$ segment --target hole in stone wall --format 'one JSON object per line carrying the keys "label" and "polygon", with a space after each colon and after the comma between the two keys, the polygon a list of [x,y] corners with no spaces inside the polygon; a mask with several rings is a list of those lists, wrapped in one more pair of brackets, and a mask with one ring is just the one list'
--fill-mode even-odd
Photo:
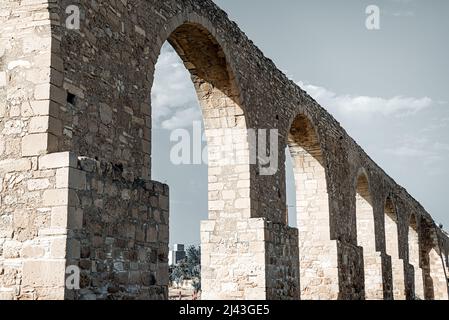
{"label": "hole in stone wall", "polygon": [[76,95],[73,94],[69,92],[67,94],[67,102],[70,104],[75,105],[76,101]]}

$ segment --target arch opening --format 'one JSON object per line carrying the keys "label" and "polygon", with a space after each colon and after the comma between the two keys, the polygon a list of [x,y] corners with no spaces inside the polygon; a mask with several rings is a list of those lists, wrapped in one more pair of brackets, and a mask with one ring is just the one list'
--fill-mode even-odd
{"label": "arch opening", "polygon": [[408,242],[409,260],[409,264],[413,267],[414,279],[414,294],[413,298],[422,300],[425,298],[424,293],[424,286],[423,271],[421,267],[420,259],[421,259],[420,247],[419,230],[418,221],[414,213],[410,218],[408,232]]}
{"label": "arch opening", "polygon": [[[196,233],[185,237],[195,239],[195,244],[201,244],[201,279],[202,299],[234,299],[239,296],[244,298],[248,294],[246,288],[251,287],[252,298],[262,297],[265,283],[262,274],[250,279],[243,277],[247,272],[248,265],[259,271],[248,246],[239,245],[235,238],[244,239],[243,233],[248,230],[236,231],[239,221],[245,221],[251,217],[250,194],[249,149],[247,140],[246,121],[235,79],[222,48],[210,32],[200,25],[193,23],[185,23],[174,30],[163,45],[162,53],[168,51],[178,56],[176,62],[181,65],[191,85],[187,106],[179,95],[180,88],[178,84],[170,82],[171,77],[177,78],[172,74],[168,75],[168,82],[158,87],[158,65],[156,69],[152,93],[152,129],[153,137],[151,158],[145,161],[152,163],[152,178],[168,182],[170,186],[170,229],[180,234],[175,238],[171,230],[170,238],[174,246],[173,238],[182,239],[182,234]],[[158,96],[155,87],[167,91],[165,96]],[[157,127],[168,132],[163,135],[154,134]],[[190,203],[192,216],[185,215]],[[181,177],[175,173],[180,171],[188,172]],[[194,208],[202,211],[198,214],[193,212]],[[199,174],[202,179],[194,178],[194,174]],[[194,185],[190,183],[189,177],[194,179]],[[172,103],[177,97],[181,100],[176,102]],[[161,136],[166,139],[157,141]],[[169,165],[162,164],[169,161]]]}
{"label": "arch opening", "polygon": [[386,254],[390,256],[391,260],[392,287],[393,297],[396,300],[405,300],[406,297],[405,292],[405,288],[404,265],[403,261],[400,257],[399,253],[398,220],[395,206],[391,198],[387,198],[384,211],[385,225],[385,234]]}
{"label": "arch opening", "polygon": [[376,252],[374,214],[373,207],[373,201],[370,190],[367,174],[363,173],[357,177],[356,198],[356,210],[357,232],[357,242],[359,246],[363,248],[363,253],[365,289],[365,298],[369,300],[378,300],[383,299],[383,288],[382,265],[382,260],[380,252]]}
{"label": "arch opening", "polygon": [[338,299],[339,292],[337,250],[337,244],[335,240],[331,240],[331,234],[329,212],[329,201],[324,160],[318,136],[310,120],[304,115],[300,114],[294,120],[291,126],[288,137],[288,149],[291,155],[296,193],[296,221],[299,233],[300,279],[301,299],[306,300],[312,299],[316,300],[321,299],[325,300]]}
{"label": "arch opening", "polygon": [[437,226],[432,222],[424,220],[421,225],[425,231],[423,234],[425,238],[424,243],[422,266],[424,277],[424,281],[425,289],[424,287],[425,298],[429,300],[449,300],[449,281],[446,266],[446,255],[443,244],[438,233]]}
{"label": "arch opening", "polygon": [[449,281],[447,273],[445,270],[446,266],[445,264],[444,257],[441,252],[438,246],[433,246],[428,253],[429,257],[429,268],[430,270],[429,275],[431,279],[432,287],[432,299],[437,300],[449,300]]}

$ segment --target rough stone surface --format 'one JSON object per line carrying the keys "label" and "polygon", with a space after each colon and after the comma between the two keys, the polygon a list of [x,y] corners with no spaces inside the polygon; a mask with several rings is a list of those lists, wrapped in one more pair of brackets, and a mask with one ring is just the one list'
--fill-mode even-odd
{"label": "rough stone surface", "polygon": [[[65,27],[66,7],[74,3],[67,0],[0,1],[0,299],[166,299],[168,290],[168,243],[169,195],[167,186],[151,181],[151,91],[155,66],[162,44],[168,39],[183,60],[192,77],[202,110],[209,150],[209,219],[201,224],[203,298],[224,299],[447,299],[449,239],[420,204],[373,162],[334,119],[305,92],[282,74],[226,15],[211,0],[77,1],[81,10],[81,30],[70,30]],[[260,174],[260,165],[250,164],[247,129],[279,129],[279,170],[268,176]],[[297,188],[299,230],[287,226],[284,151],[287,146],[292,154]],[[65,287],[65,267],[73,265],[81,269],[81,289],[71,291]],[[224,163],[212,156],[231,148],[237,152],[239,165]],[[225,131],[232,128],[235,134],[229,136]]]}

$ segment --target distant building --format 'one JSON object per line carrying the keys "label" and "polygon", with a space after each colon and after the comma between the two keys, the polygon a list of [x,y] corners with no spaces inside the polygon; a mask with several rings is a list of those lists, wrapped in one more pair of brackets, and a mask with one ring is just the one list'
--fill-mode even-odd
{"label": "distant building", "polygon": [[173,250],[170,250],[169,253],[169,264],[170,266],[174,265],[178,265],[181,261],[185,259],[186,257],[185,247],[184,244],[175,244]]}

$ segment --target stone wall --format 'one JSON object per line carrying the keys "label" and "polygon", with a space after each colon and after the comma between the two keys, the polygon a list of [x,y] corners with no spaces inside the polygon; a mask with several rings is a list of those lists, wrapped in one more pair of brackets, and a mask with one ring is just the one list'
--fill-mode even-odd
{"label": "stone wall", "polygon": [[73,299],[165,299],[168,294],[168,242],[169,238],[168,219],[169,200],[168,186],[154,182],[146,182],[126,173],[121,166],[82,157],[75,168],[62,169],[62,174],[68,178],[67,182],[70,189],[75,191],[73,202],[69,202],[69,218],[73,211],[77,217],[82,217],[82,226],[71,231],[68,236],[67,247],[67,265],[81,268],[80,290],[67,291],[66,298]]}
{"label": "stone wall", "polygon": [[[0,297],[10,299],[167,298],[168,188],[151,180],[151,91],[154,69],[162,45],[167,39],[179,54],[191,75],[201,105],[209,143],[217,153],[228,148],[236,148],[241,158],[238,165],[216,165],[209,168],[209,220],[202,224],[203,297],[238,299],[287,299],[299,297],[298,282],[304,299],[369,299],[366,280],[372,270],[382,270],[371,280],[378,298],[435,298],[443,293],[442,272],[435,269],[437,255],[447,262],[449,239],[435,224],[428,212],[378,166],[365,153],[330,114],[279,70],[211,0],[107,0],[28,0],[0,2]],[[259,164],[249,164],[248,129],[277,129],[279,133],[279,169],[272,175],[261,175]],[[288,144],[294,156],[297,188],[299,232],[286,226],[284,151]],[[366,175],[372,216],[368,243],[357,233],[361,197],[357,197],[357,180],[361,171]],[[82,288],[75,292],[64,290],[64,268],[73,264],[82,268]],[[80,30],[68,30],[65,24],[67,5],[77,4],[81,10]],[[395,219],[386,223],[386,199],[395,210]],[[240,129],[233,139],[226,139],[223,129]],[[304,242],[311,233],[317,238],[317,243]],[[435,230],[435,242],[428,241],[429,230]],[[325,249],[323,258],[315,259],[320,248]],[[397,242],[397,251],[388,243],[387,238]],[[369,250],[376,259],[370,259],[364,254]]]}
{"label": "stone wall", "polygon": [[265,238],[265,223],[263,219],[250,219],[240,220],[221,218],[201,222],[201,265],[202,299],[252,299],[257,300],[266,298],[266,284],[265,275],[266,271]]}
{"label": "stone wall", "polygon": [[[63,299],[64,295],[66,226],[61,217],[60,207],[65,207],[68,196],[62,191],[56,191],[58,183],[53,165],[46,161],[45,154],[57,149],[56,136],[62,132],[60,121],[55,117],[58,110],[56,103],[50,101],[50,91],[56,94],[61,91],[51,84],[62,85],[62,74],[58,71],[62,66],[62,60],[56,55],[58,48],[52,36],[49,4],[45,1],[27,0],[29,1],[1,1],[0,6],[0,196],[0,299]],[[53,197],[58,192],[58,200]]]}

